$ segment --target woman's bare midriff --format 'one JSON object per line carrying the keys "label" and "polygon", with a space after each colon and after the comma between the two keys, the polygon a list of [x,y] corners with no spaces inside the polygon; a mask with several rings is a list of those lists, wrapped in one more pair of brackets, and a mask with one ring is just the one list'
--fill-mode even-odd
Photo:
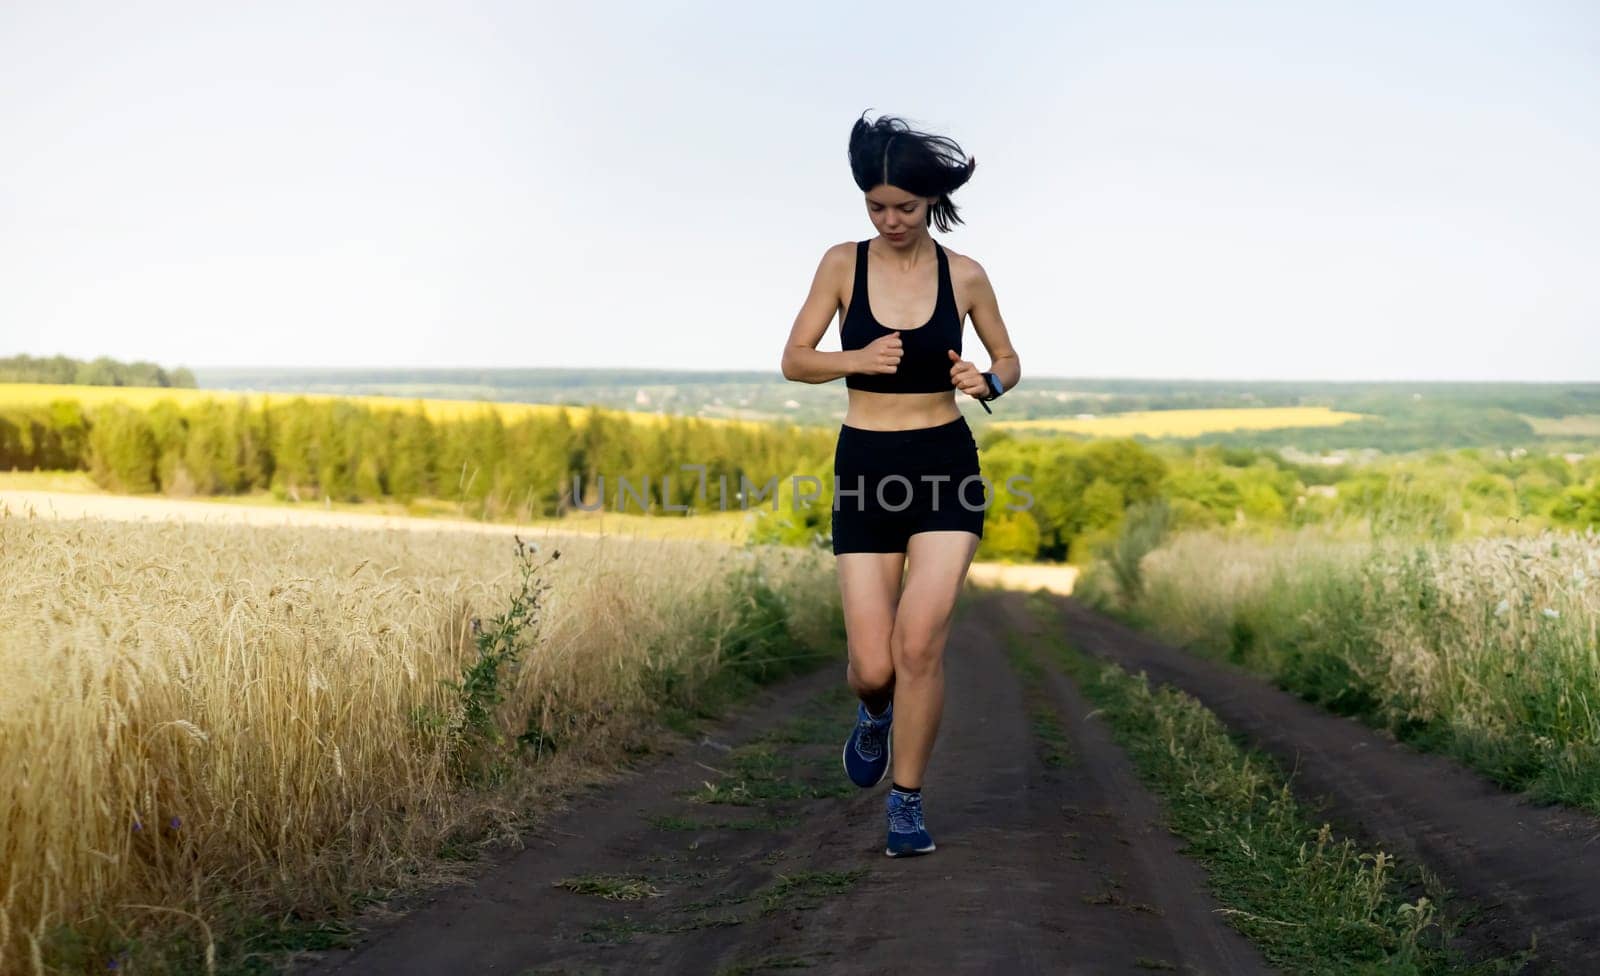
{"label": "woman's bare midriff", "polygon": [[883,393],[860,390],[848,390],[848,407],[843,423],[847,426],[872,430],[907,430],[941,425],[955,420],[962,415],[955,402],[955,390],[949,392],[927,393]]}

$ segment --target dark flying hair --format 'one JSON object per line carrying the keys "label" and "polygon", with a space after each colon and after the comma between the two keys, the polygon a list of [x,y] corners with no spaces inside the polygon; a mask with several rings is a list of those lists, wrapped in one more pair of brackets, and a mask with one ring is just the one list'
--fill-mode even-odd
{"label": "dark flying hair", "polygon": [[975,158],[968,157],[957,143],[951,138],[915,131],[901,118],[881,115],[875,122],[867,123],[865,113],[852,125],[848,152],[853,178],[864,194],[880,184],[890,184],[914,195],[938,198],[929,209],[927,221],[943,233],[963,222],[949,196],[971,178],[976,166]]}

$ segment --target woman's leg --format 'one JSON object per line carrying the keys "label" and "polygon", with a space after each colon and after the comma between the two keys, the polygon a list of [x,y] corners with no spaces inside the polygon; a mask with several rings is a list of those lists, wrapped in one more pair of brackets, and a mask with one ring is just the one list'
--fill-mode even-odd
{"label": "woman's leg", "polygon": [[893,727],[892,774],[894,784],[909,788],[920,788],[940,723],[944,694],[943,653],[956,600],[980,538],[968,531],[928,531],[912,534],[908,546],[908,571],[889,639],[894,679],[895,722]]}
{"label": "woman's leg", "polygon": [[905,553],[857,553],[837,554],[836,561],[847,635],[848,664],[847,681],[872,714],[880,714],[892,699],[895,673],[890,644],[906,557]]}

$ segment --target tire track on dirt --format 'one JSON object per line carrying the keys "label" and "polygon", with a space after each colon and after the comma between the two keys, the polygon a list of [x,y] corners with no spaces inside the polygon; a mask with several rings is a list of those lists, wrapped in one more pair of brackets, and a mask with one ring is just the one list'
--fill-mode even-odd
{"label": "tire track on dirt", "polygon": [[[805,964],[833,973],[1134,973],[1165,970],[1217,976],[1271,972],[1254,948],[1220,919],[1199,872],[1160,825],[1159,807],[1134,776],[1130,764],[1059,675],[1042,687],[1025,688],[1005,656],[1007,613],[994,594],[968,592],[959,605],[946,654],[947,698],[944,725],[925,787],[929,825],[940,849],[928,857],[894,860],[884,857],[884,787],[863,791],[847,785],[838,757],[853,707],[834,668],[776,690],[717,735],[725,746],[702,745],[643,770],[579,804],[468,888],[447,890],[355,951],[332,955],[304,972],[345,974],[666,972],[752,973]],[[1063,716],[1065,762],[1046,763],[1030,722],[1031,706],[1042,697]],[[661,894],[635,901],[612,901],[554,886],[576,877],[625,879]]]}
{"label": "tire track on dirt", "polygon": [[[1159,884],[1165,899],[1165,919],[1171,936],[1193,958],[1206,960],[1207,970],[1232,975],[1271,972],[1257,950],[1240,932],[1218,921],[1218,902],[1210,895],[1205,870],[1182,854],[1183,841],[1167,830],[1160,802],[1143,787],[1131,762],[1114,741],[1109,728],[1092,717],[1092,708],[1073,683],[1053,665],[1043,667],[1044,688],[1079,748],[1075,755],[1081,769],[1069,786],[1077,808],[1104,819],[1143,877]],[[1014,599],[999,599],[995,606],[1010,627],[1025,640],[1042,633],[1043,624]]]}
{"label": "tire track on dirt", "polygon": [[[1448,887],[1482,911],[1463,928],[1466,939],[1492,953],[1509,954],[1527,948],[1536,937],[1540,960],[1574,974],[1600,971],[1600,820],[1570,809],[1538,805],[1502,789],[1445,757],[1420,753],[1352,719],[1332,715],[1236,667],[1175,649],[1067,598],[1049,597],[1059,608],[1068,640],[1080,649],[1193,695],[1228,725],[1292,771],[1295,791],[1319,806],[1341,831],[1364,839],[1437,873]],[[1020,606],[1024,596],[1006,595]]]}

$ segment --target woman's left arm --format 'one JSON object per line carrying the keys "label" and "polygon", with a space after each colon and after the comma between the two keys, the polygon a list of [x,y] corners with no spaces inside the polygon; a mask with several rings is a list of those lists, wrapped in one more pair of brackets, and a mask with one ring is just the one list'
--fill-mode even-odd
{"label": "woman's left arm", "polygon": [[1012,344],[999,310],[996,295],[987,275],[981,264],[967,257],[962,263],[967,266],[965,291],[972,296],[970,315],[975,331],[992,360],[989,371],[994,373],[1008,394],[1021,379],[1020,360]]}

